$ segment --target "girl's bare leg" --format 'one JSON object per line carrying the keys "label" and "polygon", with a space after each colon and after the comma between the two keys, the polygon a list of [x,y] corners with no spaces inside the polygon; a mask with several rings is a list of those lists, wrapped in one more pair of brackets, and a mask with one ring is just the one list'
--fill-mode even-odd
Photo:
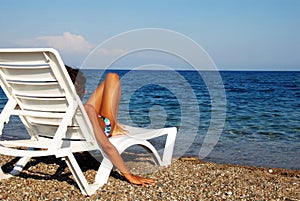
{"label": "girl's bare leg", "polygon": [[86,110],[93,127],[94,132],[97,140],[105,152],[109,157],[112,163],[117,167],[130,183],[143,185],[144,186],[148,184],[154,185],[158,182],[153,179],[140,177],[132,174],[121,157],[118,151],[112,143],[109,140],[104,133],[103,129],[105,126],[104,122],[97,116],[99,114],[109,119],[114,126],[112,135],[123,134],[127,132],[120,127],[117,120],[118,114],[118,109],[120,100],[121,92],[120,81],[118,75],[114,74],[108,74],[107,79],[102,83],[98,87],[91,96],[90,96],[85,105]]}
{"label": "girl's bare leg", "polygon": [[[100,84],[99,86],[87,101],[88,104],[94,105],[96,112],[102,116],[103,116],[109,119],[111,124],[112,129],[111,130],[111,135],[113,136],[115,135],[126,134],[127,132],[121,125],[118,121],[118,114],[119,106],[121,95],[121,90],[120,79],[118,75],[114,73],[109,73],[106,77],[105,81]],[[103,127],[104,128],[104,121],[100,122],[102,128]]]}
{"label": "girl's bare leg", "polygon": [[127,133],[118,122],[118,116],[119,106],[121,95],[121,90],[120,79],[118,75],[114,73],[109,73],[106,77],[105,81],[104,82],[104,87],[102,96],[102,100],[101,104],[100,111],[101,116],[103,116],[109,119],[112,127],[111,135],[113,136],[116,135],[125,134]]}

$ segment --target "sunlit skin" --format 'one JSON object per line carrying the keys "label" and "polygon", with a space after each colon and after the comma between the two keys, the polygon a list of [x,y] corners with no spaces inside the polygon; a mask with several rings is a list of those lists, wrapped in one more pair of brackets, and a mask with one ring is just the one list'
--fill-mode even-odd
{"label": "sunlit skin", "polygon": [[111,136],[128,134],[124,127],[118,121],[118,112],[121,94],[121,90],[120,79],[118,75],[114,73],[110,73],[106,75],[106,79],[102,82],[88,99],[84,106],[93,127],[94,132],[97,140],[116,168],[120,169],[119,170],[128,181],[133,184],[137,184],[145,186],[149,184],[154,186],[157,182],[156,180],[149,178],[140,177],[132,174],[126,165],[124,161],[115,147],[109,140],[103,131],[105,127],[105,123],[102,119],[98,117],[98,114],[107,118],[110,120],[112,129],[110,134]]}

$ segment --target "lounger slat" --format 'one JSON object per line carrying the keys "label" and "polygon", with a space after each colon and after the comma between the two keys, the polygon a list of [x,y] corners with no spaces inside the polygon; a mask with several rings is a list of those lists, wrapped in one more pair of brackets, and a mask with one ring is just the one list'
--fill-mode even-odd
{"label": "lounger slat", "polygon": [[8,62],[6,63],[0,62],[0,68],[15,69],[46,69],[50,68],[49,64],[45,63],[29,62]]}
{"label": "lounger slat", "polygon": [[17,100],[19,104],[20,107],[25,110],[37,111],[50,112],[65,112],[68,106],[65,98],[57,97],[59,98],[41,97],[27,97],[17,96],[18,99]]}
{"label": "lounger slat", "polygon": [[22,81],[49,81],[47,82],[53,81],[57,81],[52,71],[49,70],[49,67],[45,68],[38,68],[40,67],[32,68],[34,67],[26,68],[4,68],[0,66],[1,74],[2,77],[7,80]]}
{"label": "lounger slat", "polygon": [[63,118],[65,114],[66,113],[50,112],[33,111],[19,110],[14,110],[10,113],[13,115],[24,116],[36,117],[45,118]]}
{"label": "lounger slat", "polygon": [[57,81],[51,82],[30,82],[12,81],[8,81],[8,83],[12,88],[14,91],[13,93],[18,96],[23,96],[50,97],[61,97],[64,92],[59,86],[58,82]]}
{"label": "lounger slat", "polygon": [[[16,58],[16,52],[13,51],[17,49],[11,49],[7,48],[9,49],[2,49],[2,51],[0,57],[0,63],[7,64],[20,64],[33,65],[44,64],[48,63],[48,61],[44,56],[44,51],[40,51],[38,50],[43,50],[38,48],[33,51],[32,50],[34,49],[30,48],[22,48],[23,50],[22,52],[18,52]],[[27,49],[28,51],[25,50]]]}

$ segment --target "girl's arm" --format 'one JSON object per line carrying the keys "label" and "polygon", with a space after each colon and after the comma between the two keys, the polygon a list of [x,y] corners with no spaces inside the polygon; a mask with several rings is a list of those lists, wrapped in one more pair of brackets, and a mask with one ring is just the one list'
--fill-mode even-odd
{"label": "girl's arm", "polygon": [[92,125],[95,136],[100,145],[103,149],[103,151],[107,154],[114,166],[118,168],[119,170],[125,177],[130,183],[136,184],[140,184],[144,186],[147,184],[155,185],[157,181],[153,179],[143,178],[132,174],[126,165],[124,161],[115,147],[109,140],[105,134],[100,126],[96,112],[94,107],[90,104],[85,104],[84,106]]}

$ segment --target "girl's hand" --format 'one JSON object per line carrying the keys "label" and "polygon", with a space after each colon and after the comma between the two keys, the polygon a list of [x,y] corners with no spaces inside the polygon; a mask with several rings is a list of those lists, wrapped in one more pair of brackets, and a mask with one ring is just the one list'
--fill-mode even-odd
{"label": "girl's hand", "polygon": [[145,186],[149,184],[152,185],[156,185],[157,181],[153,179],[149,178],[145,178],[134,175],[130,173],[122,173],[125,177],[130,183],[140,185]]}

